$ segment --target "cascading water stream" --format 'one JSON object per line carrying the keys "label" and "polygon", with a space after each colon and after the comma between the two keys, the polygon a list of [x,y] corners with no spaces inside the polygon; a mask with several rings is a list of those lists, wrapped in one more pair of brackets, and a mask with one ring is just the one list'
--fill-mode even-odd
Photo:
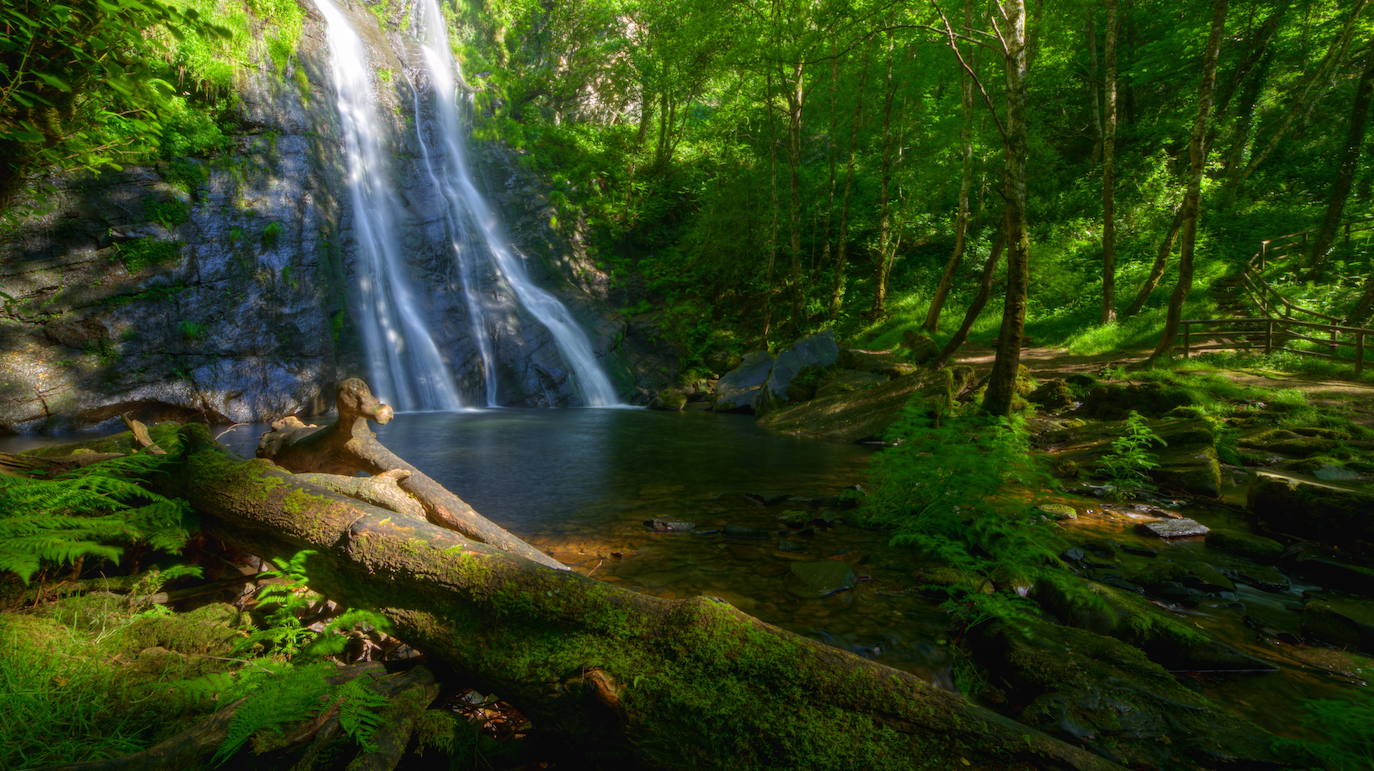
{"label": "cascading water stream", "polygon": [[378,396],[401,411],[430,410],[456,410],[463,406],[453,378],[421,314],[408,281],[397,235],[398,202],[389,181],[390,177],[382,147],[383,125],[372,85],[372,74],[364,45],[341,10],[329,0],[313,0],[326,21],[332,73],[344,142],[347,184],[358,248],[359,317],[371,386]]}
{"label": "cascading water stream", "polygon": [[565,362],[571,367],[579,393],[588,406],[608,406],[620,404],[617,393],[596,358],[589,340],[566,307],[553,295],[534,284],[529,277],[522,258],[504,236],[496,216],[473,183],[464,152],[458,98],[458,69],[449,46],[445,23],[435,0],[417,0],[417,31],[422,46],[425,68],[433,94],[434,143],[425,142],[426,125],[416,89],[416,127],[426,171],[443,196],[452,246],[467,296],[474,331],[483,360],[488,404],[496,404],[497,396],[491,356],[490,332],[479,317],[481,305],[475,285],[474,263],[485,259],[527,312],[548,330]]}

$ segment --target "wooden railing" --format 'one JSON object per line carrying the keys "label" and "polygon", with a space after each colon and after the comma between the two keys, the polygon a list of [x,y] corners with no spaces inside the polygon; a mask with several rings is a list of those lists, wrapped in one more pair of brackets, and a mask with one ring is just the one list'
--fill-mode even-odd
{"label": "wooden railing", "polygon": [[[1293,302],[1266,279],[1265,272],[1295,257],[1307,258],[1315,228],[1263,241],[1244,267],[1238,284],[1260,315],[1247,317],[1183,320],[1179,344],[1186,359],[1196,350],[1259,350],[1266,354],[1281,351],[1353,363],[1357,375],[1362,374],[1365,364],[1367,339],[1374,339],[1374,329],[1348,325],[1341,318],[1308,308]],[[1348,249],[1355,234],[1374,232],[1374,217],[1349,220],[1342,225],[1342,239]],[[1291,347],[1296,340],[1311,343],[1312,347]]]}
{"label": "wooden railing", "polygon": [[[1189,358],[1195,351],[1214,350],[1246,350],[1261,351],[1265,354],[1281,351],[1338,361],[1353,362],[1356,374],[1362,374],[1366,361],[1366,342],[1374,339],[1374,329],[1305,321],[1289,318],[1252,317],[1191,320],[1182,320],[1180,342],[1183,358]],[[1299,340],[1314,343],[1322,350],[1290,347],[1290,342]],[[1344,348],[1351,348],[1350,355],[1342,355]]]}

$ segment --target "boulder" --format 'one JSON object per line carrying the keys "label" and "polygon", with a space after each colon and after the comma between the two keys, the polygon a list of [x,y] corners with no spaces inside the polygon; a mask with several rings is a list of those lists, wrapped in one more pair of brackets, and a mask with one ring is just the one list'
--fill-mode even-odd
{"label": "boulder", "polygon": [[1339,646],[1360,651],[1367,654],[1374,654],[1374,607],[1367,601],[1335,597],[1323,597],[1308,601],[1302,612],[1302,630],[1305,635]]}
{"label": "boulder", "polygon": [[883,375],[890,378],[900,377],[914,373],[918,368],[897,351],[880,351],[857,349],[841,349],[837,363],[841,368]]}
{"label": "boulder", "polygon": [[1190,447],[1167,447],[1159,455],[1159,466],[1149,472],[1152,479],[1161,487],[1213,498],[1220,498],[1222,481],[1220,464],[1215,447],[1207,445]]}
{"label": "boulder", "polygon": [[760,390],[768,379],[774,363],[772,355],[765,351],[757,351],[746,354],[739,366],[722,376],[716,385],[714,408],[718,412],[753,411]]}
{"label": "boulder", "polygon": [[1324,436],[1310,436],[1284,429],[1275,428],[1241,437],[1238,441],[1239,446],[1292,457],[1307,458],[1330,451],[1337,445],[1338,440]]}
{"label": "boulder", "polygon": [[1088,389],[1083,400],[1083,411],[1088,417],[1110,420],[1124,419],[1132,410],[1148,417],[1159,417],[1178,407],[1194,404],[1194,398],[1184,389],[1152,382],[1140,383],[1099,383]]}
{"label": "boulder", "polygon": [[1207,534],[1206,543],[1208,547],[1240,556],[1264,564],[1274,564],[1284,551],[1284,545],[1275,540],[1244,532],[1214,530]]}
{"label": "boulder", "polygon": [[1246,498],[1252,524],[1264,531],[1314,540],[1347,550],[1374,552],[1374,492],[1365,489],[1275,472],[1257,471],[1252,478]]}
{"label": "boulder", "polygon": [[676,389],[663,389],[656,394],[650,402],[648,406],[652,409],[667,411],[682,411],[687,403],[687,396],[683,391]]}
{"label": "boulder", "polygon": [[905,350],[910,360],[916,364],[924,364],[933,360],[939,355],[940,347],[930,335],[910,330],[905,330],[902,337],[901,348]]}
{"label": "boulder", "polygon": [[931,410],[947,410],[955,397],[973,377],[973,371],[966,367],[951,367],[939,370],[924,370],[866,390],[831,396],[781,408],[766,415],[758,423],[765,428],[783,433],[850,442],[882,438],[885,431],[902,413],[909,402],[922,402]]}
{"label": "boulder", "polygon": [[816,397],[821,398],[865,390],[888,382],[890,377],[876,372],[837,368],[830,371],[817,387],[815,393]]}
{"label": "boulder", "polygon": [[1075,396],[1071,387],[1064,380],[1051,380],[1042,384],[1032,391],[1027,398],[1032,403],[1040,407],[1050,410],[1060,410],[1071,406],[1075,401]]}
{"label": "boulder", "polygon": [[788,391],[794,380],[808,371],[817,371],[834,365],[838,361],[839,349],[832,330],[826,330],[797,341],[777,356],[764,386],[770,392],[770,396],[779,402],[785,402],[792,398]]}

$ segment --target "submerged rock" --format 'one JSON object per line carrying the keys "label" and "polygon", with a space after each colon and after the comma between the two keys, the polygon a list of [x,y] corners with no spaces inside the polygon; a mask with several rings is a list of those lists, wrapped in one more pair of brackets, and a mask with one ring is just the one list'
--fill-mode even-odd
{"label": "submerged rock", "polygon": [[789,566],[791,577],[788,587],[791,592],[799,597],[810,598],[826,597],[839,592],[852,589],[858,580],[852,566],[847,562],[835,560],[822,560],[824,561],[794,562]]}
{"label": "submerged rock", "polygon": [[644,521],[643,525],[648,529],[655,532],[668,533],[680,533],[691,532],[695,530],[695,523],[683,521],[672,521],[656,519]]}

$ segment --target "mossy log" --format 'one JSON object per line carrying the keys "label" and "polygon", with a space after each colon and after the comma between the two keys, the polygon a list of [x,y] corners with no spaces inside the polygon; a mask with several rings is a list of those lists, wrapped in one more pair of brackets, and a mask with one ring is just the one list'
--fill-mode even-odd
{"label": "mossy log", "polygon": [[566,569],[562,564],[482,516],[459,497],[381,444],[368,424],[370,418],[383,425],[392,419],[392,409],[375,398],[364,381],[352,377],[340,384],[336,399],[338,421],[326,427],[307,426],[292,417],[273,424],[273,430],[262,437],[256,453],[293,472],[318,472],[349,475],[359,472],[377,474],[401,469],[411,473],[397,479],[399,486],[421,503],[428,519],[435,524],[454,530],[470,538],[550,567]]}
{"label": "mossy log", "polygon": [[642,595],[470,540],[455,531],[305,485],[265,460],[239,461],[213,442],[203,427],[187,425],[185,467],[164,492],[180,494],[202,513],[210,533],[267,558],[285,558],[304,548],[317,551],[306,561],[311,587],[346,605],[375,608],[392,622],[396,636],[513,703],[572,757],[590,766],[673,768],[731,767],[881,768],[1117,768],[1109,761],[997,715],[913,676],[763,623],[716,599],[669,600]]}

